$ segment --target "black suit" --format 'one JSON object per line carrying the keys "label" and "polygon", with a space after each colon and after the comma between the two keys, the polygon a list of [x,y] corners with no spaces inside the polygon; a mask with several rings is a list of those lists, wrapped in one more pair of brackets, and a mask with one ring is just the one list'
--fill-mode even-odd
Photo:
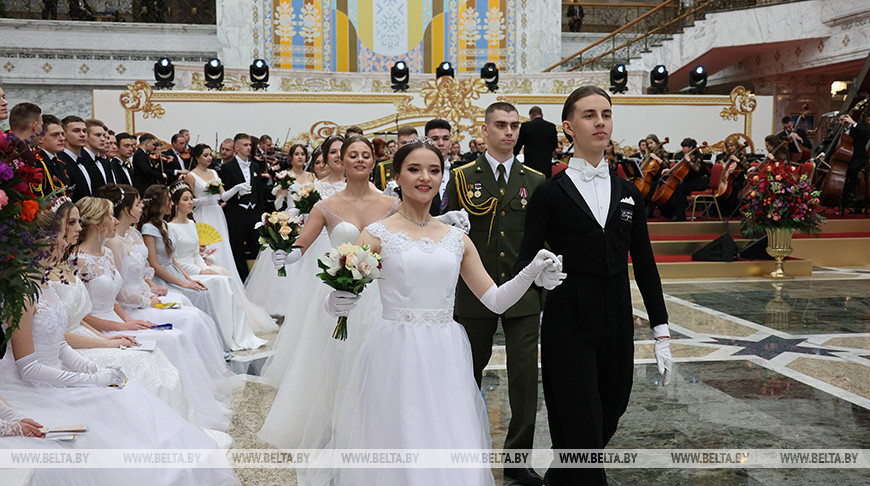
{"label": "black suit", "polygon": [[103,174],[97,164],[102,164],[102,161],[94,158],[87,150],[83,148],[80,153],[78,160],[80,167],[84,167],[88,174],[91,182],[90,186],[91,190],[91,195],[95,195],[98,189],[106,185],[106,178]]}
{"label": "black suit", "polygon": [[106,156],[101,155],[97,157],[97,163],[102,167],[105,174],[105,184],[115,184],[115,178],[111,163]]}
{"label": "black suit", "polygon": [[[805,130],[801,128],[793,130],[802,140],[800,144],[812,150],[812,143],[809,139],[807,134]],[[789,141],[788,145],[787,143],[789,154],[800,152],[793,141]],[[789,134],[784,130],[777,134],[779,138],[784,140],[789,138]]]}
{"label": "black suit", "polygon": [[171,180],[175,180],[179,177],[178,171],[183,170],[189,170],[190,168],[186,166],[185,161],[171,149],[163,151],[163,155],[172,158],[172,162],[165,163],[164,169]]}
{"label": "black suit", "polygon": [[853,197],[858,181],[858,172],[868,166],[868,158],[867,145],[870,138],[870,127],[866,122],[862,122],[849,128],[848,134],[852,137],[853,143],[853,155],[846,172],[843,195],[844,198]]}
{"label": "black suit", "polygon": [[554,124],[541,118],[536,118],[522,124],[514,150],[516,156],[525,146],[523,164],[543,173],[547,179],[552,176],[552,156],[558,145],[558,134]]}
{"label": "black suit", "polygon": [[145,191],[150,185],[159,184],[166,184],[167,182],[159,165],[156,167],[153,166],[146,152],[140,148],[136,150],[133,156],[133,184],[143,197]]}
{"label": "black suit", "polygon": [[[93,195],[92,186],[94,179],[89,175],[92,173],[83,165],[81,156],[75,161],[71,156],[65,152],[58,153],[58,159],[64,163],[68,177],[73,186],[71,197],[74,202],[84,197]],[[95,163],[92,168],[96,170]],[[81,154],[86,153],[82,149]],[[90,182],[88,179],[90,177]]]}
{"label": "black suit", "polygon": [[[256,258],[259,249],[258,232],[253,226],[259,221],[265,206],[261,168],[257,162],[250,161],[249,178],[252,193],[241,196],[237,194],[227,201],[224,210],[228,225],[230,244],[240,277],[244,281],[248,274],[247,259],[251,257]],[[221,179],[226,189],[230,189],[245,181],[238,159],[234,159],[223,164],[221,172]]]}
{"label": "black suit", "polygon": [[[563,269],[568,277],[547,295],[541,329],[543,387],[548,413],[549,426],[554,449],[603,449],[616,431],[618,421],[627,408],[634,370],[633,316],[628,271],[628,257],[630,252],[636,281],[642,294],[651,326],[668,323],[659,276],[648,235],[643,198],[635,185],[610,172],[611,194],[609,210],[603,232],[586,202],[564,170],[545,182],[531,196],[525,220],[524,235],[516,266],[517,270],[526,266],[545,245],[564,258]],[[547,473],[548,485],[606,484],[604,469],[551,469]]]}
{"label": "black suit", "polygon": [[110,163],[111,168],[114,180],[116,184],[122,184],[133,185],[133,172],[131,167],[125,167],[123,162],[118,157],[114,157]]}

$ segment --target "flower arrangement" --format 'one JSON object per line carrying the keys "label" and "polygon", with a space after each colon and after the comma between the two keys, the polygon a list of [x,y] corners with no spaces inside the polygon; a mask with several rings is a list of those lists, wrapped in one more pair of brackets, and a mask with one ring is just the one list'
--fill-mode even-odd
{"label": "flower arrangement", "polygon": [[[348,291],[357,295],[363,291],[366,285],[379,278],[382,262],[380,255],[371,251],[368,245],[357,246],[346,243],[332,249],[318,259],[318,266],[324,271],[316,275],[328,285],[336,290]],[[332,337],[341,340],[347,340],[347,316],[340,316]]]}
{"label": "flower arrangement", "polygon": [[313,184],[308,184],[300,187],[291,193],[291,198],[294,202],[294,205],[301,214],[309,214],[313,207],[321,198],[319,192],[315,189]]}
{"label": "flower arrangement", "polygon": [[45,267],[40,262],[41,249],[49,245],[42,243],[33,221],[39,211],[45,204],[45,199],[34,194],[32,187],[37,187],[42,183],[43,170],[25,165],[26,157],[30,156],[29,147],[8,138],[6,134],[0,131],[0,321],[10,324],[0,339],[0,350],[4,349],[23,313],[26,304],[37,299],[39,294],[39,286],[45,277]]}
{"label": "flower arrangement", "polygon": [[211,181],[206,185],[205,190],[206,193],[212,195],[220,195],[221,191],[224,186],[220,179],[216,179]]}
{"label": "flower arrangement", "polygon": [[[279,250],[288,251],[299,247],[294,244],[296,240],[301,232],[302,222],[298,212],[292,210],[289,212],[277,211],[269,213],[263,213],[261,220],[255,226],[259,234],[260,250],[264,250],[267,246],[273,250]],[[286,271],[283,267],[278,270],[278,276],[282,277],[286,277]]]}
{"label": "flower arrangement", "polygon": [[744,218],[741,224],[743,234],[752,235],[763,233],[766,229],[789,229],[807,233],[818,233],[824,219],[820,213],[819,191],[813,191],[811,182],[806,174],[801,175],[798,167],[782,161],[776,161],[768,164],[756,174],[748,178],[746,183],[752,185],[752,190],[741,206],[741,212]]}
{"label": "flower arrangement", "polygon": [[277,192],[279,190],[289,190],[295,181],[296,179],[292,172],[288,170],[284,170],[276,173],[274,177],[274,185],[273,192]]}

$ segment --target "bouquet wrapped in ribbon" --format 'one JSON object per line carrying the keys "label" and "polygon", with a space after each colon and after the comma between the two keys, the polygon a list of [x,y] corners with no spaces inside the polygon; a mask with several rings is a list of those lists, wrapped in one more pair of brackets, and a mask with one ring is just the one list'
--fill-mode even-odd
{"label": "bouquet wrapped in ribbon", "polygon": [[220,179],[216,179],[211,181],[206,185],[205,190],[206,193],[212,195],[220,195],[223,185],[222,181]]}
{"label": "bouquet wrapped in ribbon", "polygon": [[[324,271],[316,275],[335,290],[347,291],[359,296],[365,286],[380,277],[381,259],[380,255],[371,251],[368,245],[357,246],[346,243],[332,249],[318,259],[318,266]],[[338,322],[333,333],[333,338],[341,340],[347,340],[347,316],[338,316]]]}
{"label": "bouquet wrapped in ribbon", "polygon": [[[269,246],[273,251],[277,250],[288,251],[299,247],[294,244],[301,232],[302,223],[299,214],[294,209],[288,212],[278,211],[263,214],[260,221],[255,226],[259,234],[260,251]],[[278,270],[278,276],[282,277],[286,277],[286,271],[283,267]]]}
{"label": "bouquet wrapped in ribbon", "polygon": [[313,184],[307,184],[297,188],[297,189],[291,193],[291,197],[297,210],[302,214],[308,215],[313,207],[321,198],[319,192],[315,189]]}

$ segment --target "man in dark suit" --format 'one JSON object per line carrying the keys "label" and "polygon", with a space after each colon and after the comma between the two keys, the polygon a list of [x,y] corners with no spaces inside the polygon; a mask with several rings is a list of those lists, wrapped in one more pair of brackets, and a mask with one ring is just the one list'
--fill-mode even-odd
{"label": "man in dark suit", "polygon": [[252,143],[249,135],[240,133],[234,137],[235,158],[223,165],[221,173],[222,182],[227,189],[220,197],[226,202],[224,210],[228,224],[230,245],[240,277],[244,281],[249,272],[247,262],[248,258],[255,258],[259,248],[258,233],[254,226],[259,221],[265,206],[263,190],[263,182],[260,176],[262,168],[250,158]]}
{"label": "man in dark suit", "polygon": [[163,163],[153,163],[148,155],[155,151],[156,137],[149,133],[145,133],[139,136],[139,147],[133,155],[133,179],[134,185],[142,195],[150,185],[157,184],[168,184],[169,180],[163,169]]}
{"label": "man in dark suit", "polygon": [[[464,209],[469,213],[470,227],[469,236],[474,244],[487,271],[497,285],[501,285],[515,276],[514,266],[520,245],[528,198],[545,179],[542,174],[521,164],[514,158],[513,149],[519,129],[519,116],[514,105],[498,102],[487,107],[482,131],[487,141],[478,140],[477,147],[490,147],[474,162],[453,170],[446,188],[447,211]],[[471,345],[475,378],[480,386],[483,372],[492,354],[493,338],[500,320],[505,336],[507,359],[508,388],[511,416],[504,449],[532,449],[537,407],[538,371],[538,342],[540,315],[540,296],[536,290],[530,288],[519,301],[502,315],[493,314],[472,293],[461,279],[457,287],[454,312],[466,331]],[[527,465],[521,468],[505,468],[504,475],[517,480],[524,485],[541,485],[544,481]]]}
{"label": "man in dark suit", "polygon": [[843,202],[847,205],[853,205],[855,209],[863,208],[866,211],[867,194],[864,201],[854,200],[856,189],[858,182],[858,175],[861,170],[868,171],[868,141],[870,141],[870,112],[867,112],[859,122],[854,121],[849,114],[841,114],[839,117],[840,123],[845,125],[844,132],[852,137],[853,143],[853,155],[846,172],[843,193]]}
{"label": "man in dark suit", "polygon": [[65,165],[66,171],[73,186],[71,198],[75,201],[87,196],[95,195],[95,188],[93,184],[98,183],[98,172],[94,162],[89,166],[84,164],[80,156],[83,151],[87,138],[86,125],[83,119],[73,114],[62,119],[61,123],[64,129],[65,149],[57,156]]}
{"label": "man in dark suit", "polygon": [[186,137],[179,133],[171,136],[171,147],[163,152],[163,155],[172,159],[164,165],[164,170],[169,178],[172,180],[180,179],[189,172],[190,168],[188,166],[190,160],[185,160],[182,156],[182,152],[186,151]]}
{"label": "man in dark suit", "polygon": [[91,185],[92,195],[95,195],[99,188],[109,183],[113,183],[113,176],[107,161],[104,161],[103,155],[105,151],[106,140],[107,136],[105,127],[101,121],[93,119],[85,119],[86,133],[86,141],[79,158],[79,163],[85,167],[89,174],[91,181]]}
{"label": "man in dark suit", "polygon": [[781,120],[783,129],[778,135],[781,140],[790,139],[788,145],[789,154],[795,154],[801,151],[798,145],[811,149],[812,149],[812,143],[809,139],[806,131],[802,128],[794,129],[794,122],[790,116],[784,116]]}
{"label": "man in dark suit", "polygon": [[60,120],[55,116],[46,114],[42,116],[44,136],[39,140],[40,157],[48,170],[49,174],[44,175],[42,191],[44,195],[71,184],[70,180],[67,174],[65,164],[58,159],[58,154],[64,150],[64,132]]}
{"label": "man in dark suit", "polygon": [[115,155],[111,161],[111,167],[116,183],[123,184],[133,185],[133,180],[132,157],[135,145],[135,138],[125,131],[114,136],[115,144],[117,147]]}
{"label": "man in dark suit", "polygon": [[[656,342],[654,352],[665,384],[669,380],[671,366],[667,314],[647,228],[643,198],[634,185],[610,172],[603,155],[612,134],[611,102],[608,94],[598,87],[587,86],[576,89],[566,100],[562,115],[564,131],[575,141],[575,153],[567,169],[555,175],[538,188],[529,201],[522,242],[515,268],[521,269],[533,259],[536,252],[548,244],[551,251],[563,257],[564,282],[547,295],[541,329],[542,375],[553,449],[604,449],[616,430],[619,419],[627,407],[634,371],[633,316],[628,273],[628,257],[630,252],[636,281],[641,292]],[[554,465],[545,476],[548,486],[606,484],[605,469],[559,468]]]}
{"label": "man in dark suit", "polygon": [[514,152],[516,156],[522,149],[524,153],[523,164],[544,174],[547,178],[551,177],[553,154],[558,145],[558,135],[555,125],[543,119],[543,114],[541,108],[534,105],[529,111],[530,121],[522,123]]}

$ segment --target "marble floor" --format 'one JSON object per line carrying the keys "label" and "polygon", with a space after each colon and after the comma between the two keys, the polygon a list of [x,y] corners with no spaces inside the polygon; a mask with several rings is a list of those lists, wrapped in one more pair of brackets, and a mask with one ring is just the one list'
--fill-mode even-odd
{"label": "marble floor", "polygon": [[[652,350],[653,343],[638,290],[632,289],[636,315],[634,383],[629,407],[609,448],[639,448],[722,449],[813,448],[870,449],[870,268],[815,268],[812,277],[773,282],[767,279],[689,280],[663,282],[673,336],[671,347],[676,363],[673,383],[660,387]],[[692,484],[735,485],[830,484],[847,485],[870,484],[870,471],[863,469],[608,469],[610,484]],[[270,448],[255,438],[276,392],[258,381],[256,374],[269,353],[268,348],[239,354],[233,368],[250,375],[245,389],[234,396],[235,414],[230,432],[236,441],[234,448]],[[488,408],[494,448],[502,445],[510,416],[508,404],[503,336],[497,336],[492,359],[484,376],[483,391]],[[289,469],[238,469],[244,485],[295,485],[295,473]],[[550,443],[543,397],[540,392],[535,448],[548,448]],[[498,485],[512,485],[498,469],[493,471]]]}

